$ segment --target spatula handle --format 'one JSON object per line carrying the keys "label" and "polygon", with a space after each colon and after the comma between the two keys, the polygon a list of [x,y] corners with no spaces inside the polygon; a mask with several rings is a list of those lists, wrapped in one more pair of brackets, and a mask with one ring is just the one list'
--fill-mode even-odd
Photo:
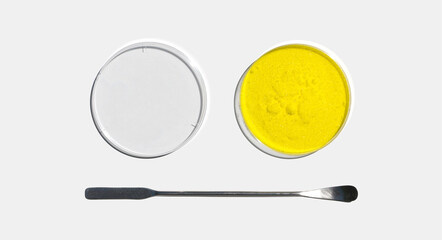
{"label": "spatula handle", "polygon": [[146,188],[114,188],[98,187],[93,188],[87,188],[85,191],[85,195],[86,199],[94,200],[103,199],[143,199],[151,197],[156,195],[156,191]]}

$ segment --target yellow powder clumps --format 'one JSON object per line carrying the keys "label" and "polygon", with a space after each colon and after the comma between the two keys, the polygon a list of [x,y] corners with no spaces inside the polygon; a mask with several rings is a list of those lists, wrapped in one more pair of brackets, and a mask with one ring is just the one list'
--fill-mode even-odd
{"label": "yellow powder clumps", "polygon": [[240,106],[245,123],[252,134],[265,145],[276,151],[288,154],[308,154],[320,149],[332,140],[344,124],[349,111],[350,99],[349,87],[345,75],[340,67],[330,57],[320,50],[310,46],[298,44],[284,46],[271,50],[254,62],[245,74],[241,88],[240,97]]}

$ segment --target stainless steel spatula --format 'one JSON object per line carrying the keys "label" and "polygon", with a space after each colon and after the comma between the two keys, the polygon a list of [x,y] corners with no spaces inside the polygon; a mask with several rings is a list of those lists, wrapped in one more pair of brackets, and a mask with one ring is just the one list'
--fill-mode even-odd
{"label": "stainless steel spatula", "polygon": [[353,186],[345,185],[347,186],[338,186],[306,191],[286,192],[262,192],[240,191],[158,191],[147,188],[111,188],[103,187],[87,188],[85,191],[85,198],[92,200],[117,199],[136,199],[134,200],[144,199],[156,196],[187,197],[302,197],[347,202],[351,202],[357,199],[358,195],[357,189]]}

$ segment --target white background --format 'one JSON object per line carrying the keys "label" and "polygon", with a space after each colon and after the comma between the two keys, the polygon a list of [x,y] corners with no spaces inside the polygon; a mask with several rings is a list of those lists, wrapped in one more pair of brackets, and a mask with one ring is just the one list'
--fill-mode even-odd
{"label": "white background", "polygon": [[[438,1],[410,4],[403,1],[371,1],[366,3],[351,1],[298,2],[273,0],[263,4],[253,1],[176,1],[102,2],[66,3],[55,1],[3,2],[0,7],[0,92],[1,114],[0,123],[1,239],[330,239],[440,239],[441,193],[440,189],[441,105],[441,7]],[[127,42],[142,38],[154,38],[171,42],[187,52],[199,63],[209,89],[209,111],[203,127],[193,140],[172,155],[152,160],[141,160],[126,156],[112,149],[98,134],[90,117],[89,96],[95,75],[111,54]],[[334,51],[346,64],[353,78],[355,103],[352,116],[345,129],[333,143],[313,155],[297,160],[281,160],[261,153],[247,141],[238,128],[233,112],[233,95],[238,80],[250,63],[271,46],[288,40],[306,40],[319,43]],[[92,186],[145,186],[160,190],[301,190],[349,183],[358,187],[361,196],[351,204],[307,199],[233,198],[154,198],[142,201],[89,201],[84,199],[84,188]]]}

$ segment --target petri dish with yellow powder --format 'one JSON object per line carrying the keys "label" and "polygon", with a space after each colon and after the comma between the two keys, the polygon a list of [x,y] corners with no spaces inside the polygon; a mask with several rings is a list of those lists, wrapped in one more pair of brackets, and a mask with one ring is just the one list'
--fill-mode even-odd
{"label": "petri dish with yellow powder", "polygon": [[248,140],[261,151],[273,156],[283,158],[298,158],[314,153],[329,144],[340,132],[344,126],[350,113],[351,101],[350,81],[348,72],[338,58],[331,52],[316,44],[308,42],[295,42],[277,47],[265,53],[249,66],[242,76],[238,84],[235,95],[235,114],[240,128]]}

